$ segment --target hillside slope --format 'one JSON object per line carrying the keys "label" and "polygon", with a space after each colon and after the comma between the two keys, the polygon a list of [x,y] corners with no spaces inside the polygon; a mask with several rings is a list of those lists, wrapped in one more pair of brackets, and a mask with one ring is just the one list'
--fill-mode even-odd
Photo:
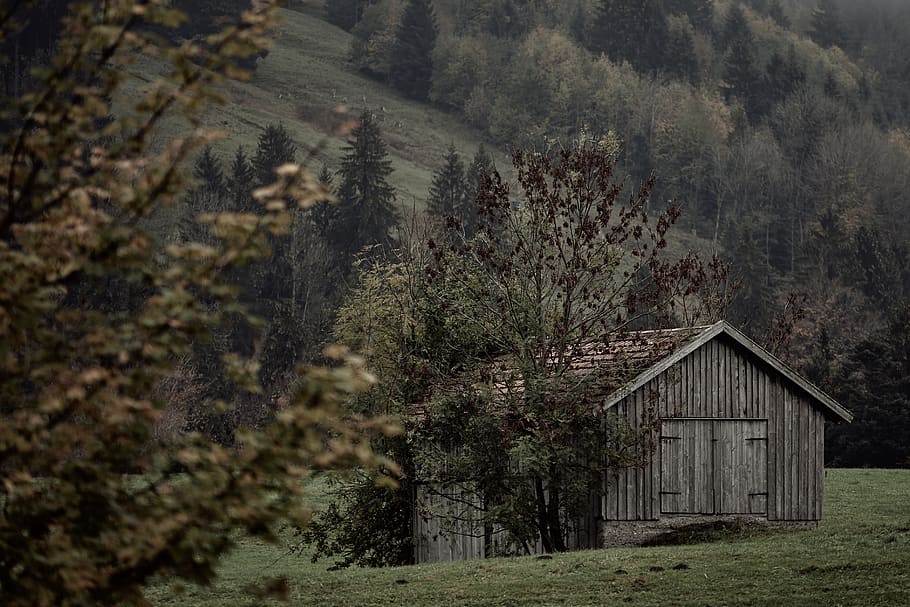
{"label": "hillside slope", "polygon": [[[240,144],[251,153],[262,130],[269,123],[283,123],[298,145],[300,160],[315,147],[320,147],[311,165],[317,172],[324,161],[333,170],[338,167],[345,140],[333,134],[334,128],[344,120],[355,118],[365,109],[375,113],[388,147],[394,170],[391,180],[398,192],[398,203],[406,208],[422,205],[431,181],[432,174],[450,143],[464,156],[471,158],[483,138],[479,132],[466,126],[454,116],[428,106],[405,99],[389,87],[365,77],[349,64],[350,34],[310,14],[285,9],[280,12],[284,23],[277,32],[268,56],[260,61],[252,78],[246,82],[229,82],[224,87],[225,104],[212,106],[207,113],[205,127],[226,130],[228,137],[214,148],[226,160]],[[128,84],[129,98],[144,91],[161,71],[152,59],[141,58],[129,69],[134,80]],[[160,143],[178,135],[183,126],[172,122],[162,130]],[[500,166],[507,164],[506,157],[490,148]],[[125,108],[125,99],[115,103],[115,107]],[[338,114],[338,108],[346,109],[346,113]]]}

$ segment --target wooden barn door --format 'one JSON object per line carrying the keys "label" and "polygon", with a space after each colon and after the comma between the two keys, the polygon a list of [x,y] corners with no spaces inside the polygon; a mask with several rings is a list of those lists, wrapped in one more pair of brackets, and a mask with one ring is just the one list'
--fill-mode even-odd
{"label": "wooden barn door", "polygon": [[767,426],[765,420],[711,420],[671,419],[663,421],[661,431],[661,483],[660,496],[662,514],[765,514],[767,497]]}
{"label": "wooden barn door", "polygon": [[714,491],[715,511],[719,514],[767,514],[767,423],[763,420],[725,420],[714,422]]}

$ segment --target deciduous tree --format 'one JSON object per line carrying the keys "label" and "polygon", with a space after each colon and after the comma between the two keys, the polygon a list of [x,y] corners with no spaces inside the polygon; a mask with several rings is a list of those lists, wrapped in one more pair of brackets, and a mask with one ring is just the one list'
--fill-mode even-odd
{"label": "deciduous tree", "polygon": [[[191,46],[170,48],[150,33],[149,24],[174,25],[179,17],[165,0],[107,2],[103,13],[91,2],[74,6],[56,54],[38,80],[36,93],[0,103],[3,122],[14,127],[0,136],[0,275],[0,508],[0,603],[7,606],[145,605],[144,588],[155,577],[211,583],[220,558],[235,544],[238,530],[270,540],[279,520],[307,521],[308,514],[301,504],[302,480],[310,471],[377,462],[362,431],[380,424],[345,418],[339,404],[373,382],[359,364],[307,371],[284,408],[266,427],[239,429],[234,450],[195,434],[176,434],[166,447],[156,440],[156,424],[165,409],[155,390],[189,354],[196,340],[209,334],[229,310],[240,312],[224,276],[233,265],[254,259],[267,246],[268,234],[284,232],[290,220],[287,203],[310,206],[318,189],[315,178],[299,166],[285,166],[272,184],[255,192],[263,214],[211,213],[201,219],[211,228],[213,244],[190,242],[163,247],[141,225],[161,205],[177,202],[186,185],[183,167],[194,152],[213,140],[203,129],[200,109],[215,96],[211,86],[236,71],[226,60],[230,53],[254,53],[264,44],[267,28],[275,22],[272,4],[261,3],[234,27],[210,38],[210,53]],[[168,79],[154,84],[109,128],[122,136],[100,146],[99,118],[111,115],[109,99],[123,94],[124,65],[149,51],[164,63]],[[106,310],[94,309],[76,294],[83,286],[110,280],[141,295],[136,301],[119,298]],[[237,355],[227,355],[223,379],[249,391],[257,390],[255,365]],[[157,150],[150,149],[151,138],[165,118],[186,124],[183,135]]]}

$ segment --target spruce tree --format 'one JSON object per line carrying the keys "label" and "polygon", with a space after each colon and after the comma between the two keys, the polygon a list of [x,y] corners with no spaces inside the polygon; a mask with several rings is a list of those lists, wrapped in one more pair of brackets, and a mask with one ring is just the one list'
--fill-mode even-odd
{"label": "spruce tree", "polygon": [[769,0],[767,12],[771,19],[781,27],[787,29],[790,27],[790,20],[787,16],[779,0]]}
{"label": "spruce tree", "polygon": [[365,111],[360,118],[360,124],[352,132],[353,140],[346,148],[340,171],[341,182],[337,194],[340,203],[335,214],[334,224],[329,231],[329,239],[342,256],[348,260],[364,247],[373,244],[390,244],[390,229],[399,221],[399,213],[395,206],[395,191],[387,180],[392,171],[385,144],[371,113]]}
{"label": "spruce tree", "polygon": [[717,46],[722,52],[727,50],[735,43],[748,43],[751,47],[752,41],[752,33],[747,20],[745,13],[739,5],[735,4],[728,11],[722,29],[718,32],[717,41]]}
{"label": "spruce tree", "polygon": [[464,164],[454,146],[450,145],[445,158],[445,164],[435,172],[430,187],[427,207],[431,215],[437,218],[454,217],[460,219],[459,214],[464,208],[467,191]]}
{"label": "spruce tree", "polygon": [[254,208],[251,193],[254,187],[254,169],[244,150],[243,146],[239,146],[235,154],[225,181],[226,188],[233,210],[239,212],[251,212]]}
{"label": "spruce tree", "polygon": [[424,101],[428,99],[433,75],[432,53],[435,46],[437,31],[433,10],[429,0],[410,0],[403,13],[397,33],[396,41],[392,49],[390,63],[391,70],[390,81],[400,91],[406,95],[417,100]]}
{"label": "spruce tree", "polygon": [[285,163],[293,162],[296,154],[296,147],[283,124],[269,124],[259,137],[257,149],[252,161],[255,183],[258,186],[269,184],[274,182],[276,178],[274,170]]}
{"label": "spruce tree", "polygon": [[709,32],[713,24],[713,0],[666,0],[665,6],[669,14],[683,15],[687,16],[696,30],[702,32]]}
{"label": "spruce tree", "polygon": [[813,10],[811,18],[810,36],[816,43],[825,48],[835,46],[843,47],[846,41],[846,37],[838,8],[833,0],[819,0],[818,6]]}
{"label": "spruce tree", "polygon": [[665,52],[665,65],[668,72],[680,80],[694,85],[698,83],[699,68],[691,27],[687,22],[684,27],[670,27]]}
{"label": "spruce tree", "polygon": [[346,31],[350,32],[359,20],[362,13],[362,8],[363,0],[326,0],[325,7],[326,20]]}
{"label": "spruce tree", "polygon": [[667,23],[657,0],[602,0],[599,11],[592,26],[590,41],[592,50],[605,53],[612,61],[628,61],[638,72],[653,72],[661,66],[664,58],[663,45],[667,37]]}

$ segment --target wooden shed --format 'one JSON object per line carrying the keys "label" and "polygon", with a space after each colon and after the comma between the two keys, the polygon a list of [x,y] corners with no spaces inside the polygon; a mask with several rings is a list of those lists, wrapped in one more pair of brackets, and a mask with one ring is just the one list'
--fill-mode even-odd
{"label": "wooden shed", "polygon": [[[588,542],[571,542],[580,548],[606,545],[625,525],[662,527],[720,517],[746,517],[778,523],[813,523],[822,519],[824,487],[824,421],[852,421],[850,412],[728,323],[721,322],[705,327],[635,332],[621,337],[625,363],[636,362],[622,387],[608,395],[601,405],[635,425],[656,414],[654,448],[644,465],[607,471],[600,492],[592,502],[591,520],[599,527]],[[480,535],[449,527],[418,513],[413,521],[417,562],[482,557],[489,549],[490,529]],[[611,357],[592,356],[587,365],[611,364]],[[435,507],[445,509],[444,498],[437,493]],[[453,501],[463,509],[466,502],[459,494]]]}

